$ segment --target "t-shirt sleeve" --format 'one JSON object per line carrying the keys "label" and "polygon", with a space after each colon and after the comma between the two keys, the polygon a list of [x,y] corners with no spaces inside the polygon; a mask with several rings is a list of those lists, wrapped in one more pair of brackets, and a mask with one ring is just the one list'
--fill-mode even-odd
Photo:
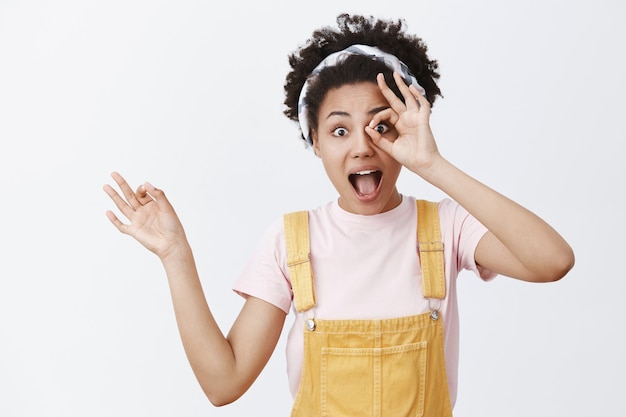
{"label": "t-shirt sleeve", "polygon": [[475,260],[475,250],[480,240],[488,230],[488,229],[461,206],[457,203],[450,199],[445,199],[440,202],[439,212],[441,217],[447,217],[448,221],[444,222],[442,218],[442,224],[451,224],[451,230],[444,231],[442,228],[442,233],[447,233],[451,234],[452,241],[456,251],[458,264],[457,265],[459,271],[463,269],[472,271],[484,280],[490,280],[497,276],[497,274],[478,265]]}
{"label": "t-shirt sleeve", "polygon": [[285,270],[286,258],[284,231],[282,219],[272,224],[267,230],[260,243],[233,286],[234,291],[245,298],[252,296],[263,300],[281,309],[288,315],[292,299],[291,283]]}

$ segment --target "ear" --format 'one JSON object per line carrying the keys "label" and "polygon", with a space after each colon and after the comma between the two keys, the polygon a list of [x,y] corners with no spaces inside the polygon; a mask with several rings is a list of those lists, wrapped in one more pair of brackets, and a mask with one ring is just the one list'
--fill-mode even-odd
{"label": "ear", "polygon": [[311,130],[311,138],[313,142],[313,145],[312,145],[314,152],[316,156],[320,157],[321,153],[320,151],[318,137],[317,133],[315,130]]}

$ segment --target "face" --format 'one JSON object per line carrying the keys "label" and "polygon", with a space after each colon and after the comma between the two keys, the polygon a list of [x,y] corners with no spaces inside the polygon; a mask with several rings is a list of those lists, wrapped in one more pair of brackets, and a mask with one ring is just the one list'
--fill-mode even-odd
{"label": "face", "polygon": [[[365,129],[376,113],[390,106],[375,83],[363,82],[355,84],[349,84],[329,91],[319,109],[318,126],[312,131],[313,145],[317,155],[321,158],[327,174],[339,194],[339,206],[348,212],[364,215],[373,215],[393,209],[401,203],[401,197],[396,188],[396,182],[402,166],[390,156],[375,146]],[[394,127],[382,123],[375,128],[389,136],[394,137]]]}

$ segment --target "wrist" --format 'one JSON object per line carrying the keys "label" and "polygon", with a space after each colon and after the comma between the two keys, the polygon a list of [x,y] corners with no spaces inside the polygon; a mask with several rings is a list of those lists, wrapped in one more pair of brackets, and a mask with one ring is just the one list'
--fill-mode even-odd
{"label": "wrist", "polygon": [[166,266],[170,264],[182,262],[186,262],[192,256],[192,250],[187,240],[185,239],[179,241],[172,244],[162,252],[159,256],[162,263]]}
{"label": "wrist", "polygon": [[433,185],[437,186],[438,179],[445,175],[446,168],[450,165],[448,161],[443,158],[439,153],[435,157],[431,158],[427,161],[415,161],[415,163],[407,167],[414,173]]}

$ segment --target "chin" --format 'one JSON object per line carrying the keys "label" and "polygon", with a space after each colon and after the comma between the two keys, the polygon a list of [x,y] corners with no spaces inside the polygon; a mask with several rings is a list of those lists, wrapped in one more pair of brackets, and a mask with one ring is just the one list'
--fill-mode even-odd
{"label": "chin", "polygon": [[353,194],[348,198],[340,198],[339,203],[342,208],[346,211],[361,215],[376,215],[396,208],[401,203],[401,198],[399,194],[392,195],[387,198],[382,198],[381,194],[374,196],[370,195],[364,196],[353,190]]}

